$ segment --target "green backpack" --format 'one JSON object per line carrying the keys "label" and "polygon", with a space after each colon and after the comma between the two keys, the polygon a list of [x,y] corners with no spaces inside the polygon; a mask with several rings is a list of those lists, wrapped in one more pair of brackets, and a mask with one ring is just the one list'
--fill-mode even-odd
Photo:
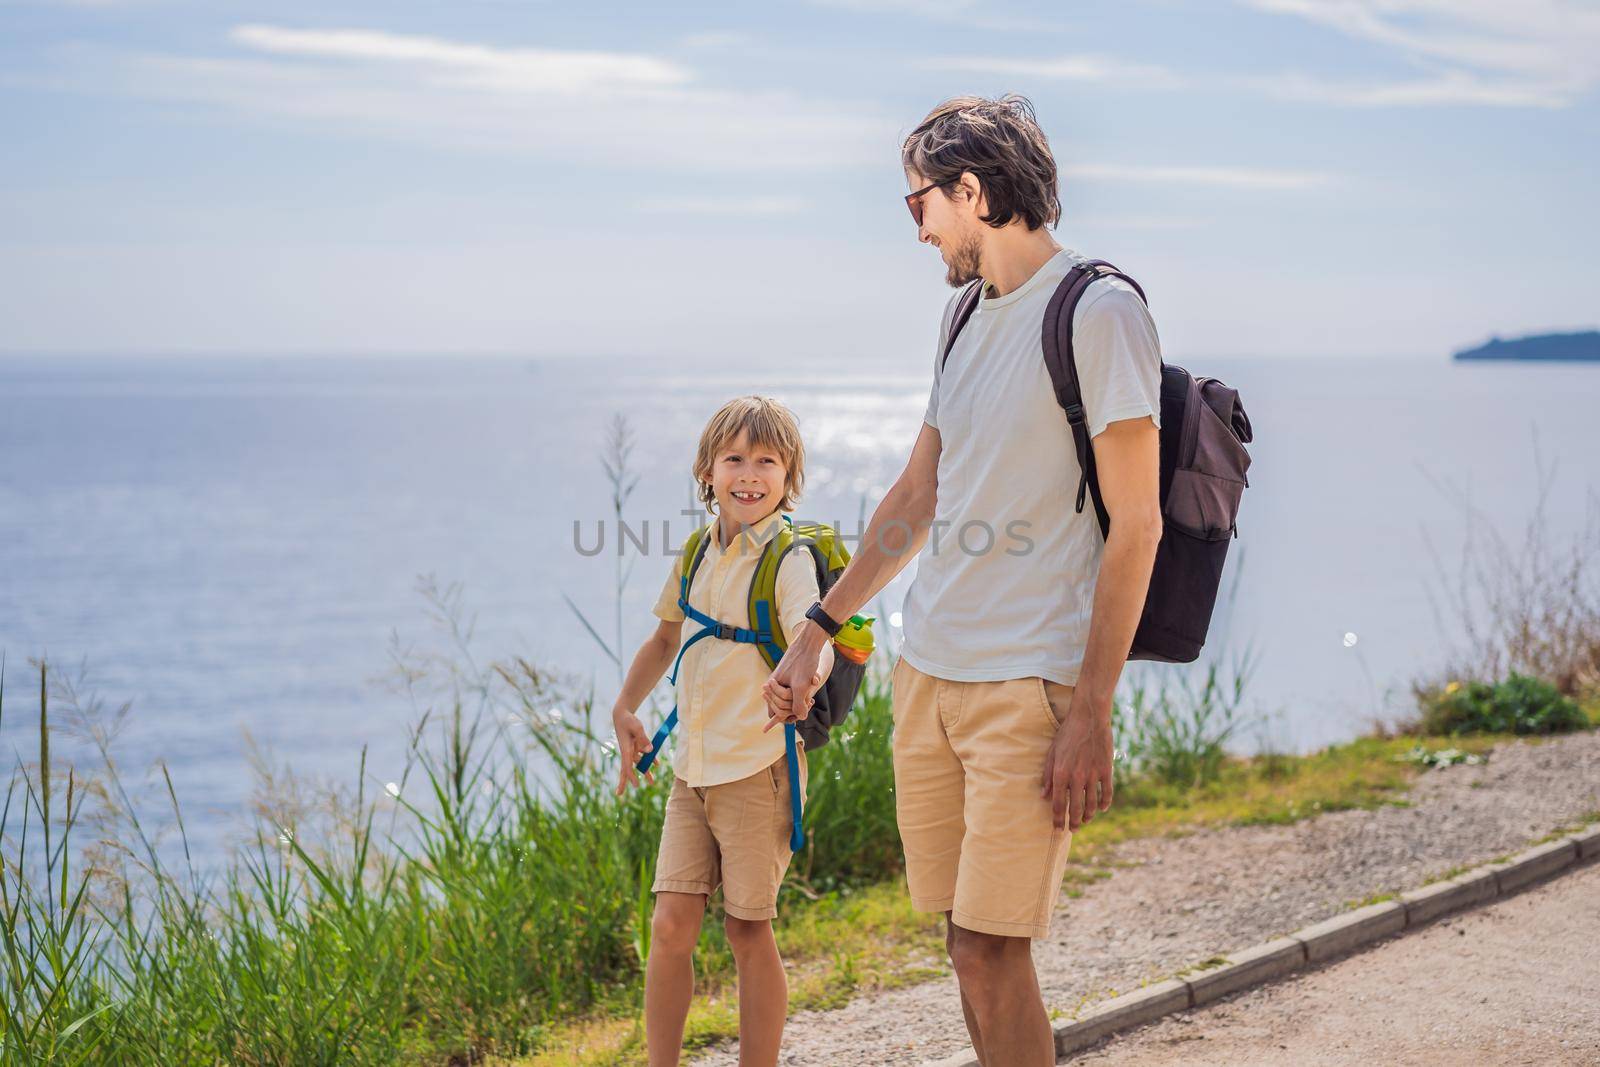
{"label": "green backpack", "polygon": [[[748,613],[743,626],[710,617],[689,604],[688,595],[695,574],[703,560],[712,532],[712,523],[697,529],[685,541],[678,605],[687,617],[703,627],[683,643],[668,679],[674,686],[684,653],[696,642],[708,636],[754,645],[770,670],[775,668],[788,644],[776,612],[776,582],[780,565],[789,553],[801,548],[809,552],[816,570],[820,594],[826,596],[851,558],[836,530],[825,523],[795,522],[786,514],[776,534],[764,545],[747,594]],[[836,654],[830,675],[815,695],[809,715],[797,723],[785,723],[785,738],[792,811],[791,850],[798,852],[804,843],[796,739],[810,752],[827,743],[831,729],[846,717],[858,696],[865,676],[865,665]],[[636,766],[641,773],[649,768],[679,719],[675,705]]]}

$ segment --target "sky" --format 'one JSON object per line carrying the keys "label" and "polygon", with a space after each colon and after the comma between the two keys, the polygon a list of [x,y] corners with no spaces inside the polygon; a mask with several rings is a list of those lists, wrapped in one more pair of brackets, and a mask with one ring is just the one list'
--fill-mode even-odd
{"label": "sky", "polygon": [[1144,284],[1168,360],[1194,356],[1444,356],[1492,336],[1599,326],[1600,3],[1584,0],[1172,0],[1039,4],[953,0],[815,0],[809,3],[544,4],[523,0],[244,2],[236,0],[0,0],[0,353],[466,353],[654,359],[930,358],[947,289],[936,251],[916,242],[897,146],[929,109],[950,95],[1021,92],[1033,100],[1062,172],[1061,244],[1116,263]]}

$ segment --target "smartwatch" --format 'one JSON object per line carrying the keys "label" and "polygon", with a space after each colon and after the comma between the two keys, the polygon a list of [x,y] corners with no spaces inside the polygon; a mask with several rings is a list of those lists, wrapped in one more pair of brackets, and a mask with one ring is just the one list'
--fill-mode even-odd
{"label": "smartwatch", "polygon": [[805,614],[806,618],[814,622],[826,632],[830,638],[836,636],[842,627],[841,623],[835,621],[824,611],[819,601],[811,606]]}

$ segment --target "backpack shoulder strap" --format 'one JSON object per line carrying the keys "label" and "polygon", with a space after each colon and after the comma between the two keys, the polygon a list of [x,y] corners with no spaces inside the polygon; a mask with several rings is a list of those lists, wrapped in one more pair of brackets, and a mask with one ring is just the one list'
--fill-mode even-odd
{"label": "backpack shoulder strap", "polygon": [[957,299],[955,311],[946,340],[940,363],[941,372],[947,360],[958,335],[977,307],[985,281],[980,277],[969,284]]}
{"label": "backpack shoulder strap", "polygon": [[1047,307],[1042,326],[1042,349],[1056,398],[1068,417],[1082,473],[1075,502],[1075,511],[1082,512],[1086,492],[1092,499],[1104,538],[1109,536],[1110,519],[1100,493],[1074,355],[1072,325],[1077,304],[1089,286],[1101,278],[1117,278],[1127,282],[1144,301],[1146,296],[1138,283],[1105,260],[1089,260],[1074,267],[1059,284]]}
{"label": "backpack shoulder strap", "polygon": [[[768,543],[752,577],[749,595],[749,616],[753,625],[772,634],[776,648],[780,653],[787,648],[787,639],[777,612],[777,577],[784,558],[793,551],[804,549],[809,553],[817,573],[819,590],[826,592],[830,576],[842,569],[849,561],[849,554],[834,528],[822,522],[791,521],[786,518],[785,528]],[[762,647],[763,654],[772,666],[777,666],[770,649]]]}
{"label": "backpack shoulder strap", "polygon": [[681,551],[682,564],[680,582],[680,597],[687,601],[694,576],[704,557],[708,546],[710,537],[714,536],[711,524],[697,528],[689,534]]}

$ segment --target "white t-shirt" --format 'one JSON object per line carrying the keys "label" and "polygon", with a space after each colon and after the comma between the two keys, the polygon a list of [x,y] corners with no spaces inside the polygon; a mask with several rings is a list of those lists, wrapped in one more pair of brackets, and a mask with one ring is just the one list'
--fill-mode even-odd
{"label": "white t-shirt", "polygon": [[[1036,676],[1075,686],[1082,665],[1104,541],[1091,498],[1080,514],[1073,509],[1081,474],[1067,417],[1057,402],[1043,356],[1041,335],[1045,308],[1062,278],[1085,257],[1063,248],[1018,289],[999,298],[983,298],[961,331],[941,373],[939,363],[960,291],[946,307],[925,421],[941,432],[935,519],[905,603],[902,654],[911,665],[930,675],[958,681],[984,681]],[[1100,279],[1086,289],[1074,312],[1074,354],[1090,436],[1099,435],[1109,422],[1148,416],[1159,428],[1161,359],[1156,328],[1137,292],[1119,279]]]}

